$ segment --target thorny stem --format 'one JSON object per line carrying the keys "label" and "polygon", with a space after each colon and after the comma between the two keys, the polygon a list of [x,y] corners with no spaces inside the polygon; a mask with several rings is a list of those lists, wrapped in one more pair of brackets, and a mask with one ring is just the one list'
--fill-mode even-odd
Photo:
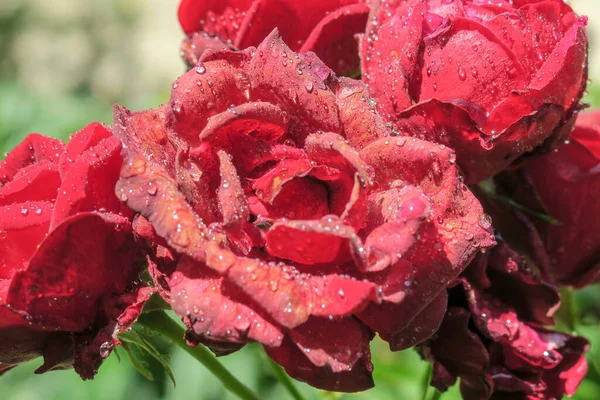
{"label": "thorny stem", "polygon": [[185,332],[184,328],[171,318],[163,311],[158,311],[147,314],[144,314],[139,318],[138,323],[169,339],[192,356],[202,364],[217,378],[222,382],[225,388],[235,394],[243,400],[262,400],[260,396],[254,392],[232,375],[217,359],[209,350],[202,345],[191,347],[184,342],[184,338]]}

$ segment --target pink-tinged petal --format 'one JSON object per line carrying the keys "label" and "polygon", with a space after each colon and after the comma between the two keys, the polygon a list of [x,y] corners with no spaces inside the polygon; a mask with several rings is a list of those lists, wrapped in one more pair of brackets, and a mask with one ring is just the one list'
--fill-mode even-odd
{"label": "pink-tinged petal", "polygon": [[431,215],[431,204],[421,191],[410,186],[406,186],[402,188],[394,188],[371,195],[369,199],[370,212],[365,230],[361,231],[361,235],[366,235],[365,246],[369,272],[377,272],[397,263],[400,259],[412,246],[416,241],[421,223]]}
{"label": "pink-tinged petal", "polygon": [[220,167],[221,183],[218,190],[218,195],[221,212],[223,216],[223,227],[230,230],[235,234],[239,234],[244,223],[248,221],[249,217],[249,209],[247,200],[241,185],[240,179],[237,173],[230,157],[222,150],[217,153],[220,161]]}
{"label": "pink-tinged petal", "polygon": [[417,345],[428,339],[438,331],[446,313],[448,302],[448,296],[446,291],[442,291],[440,295],[433,300],[425,309],[412,320],[408,326],[401,331],[393,333],[392,337],[384,339],[390,343],[391,351],[401,351]]}
{"label": "pink-tinged petal", "polygon": [[409,91],[409,87],[417,68],[417,59],[421,45],[424,13],[424,5],[421,1],[412,0],[401,5],[391,12],[393,16],[383,22],[381,4],[386,2],[376,2],[371,12],[365,35],[361,42],[362,78],[369,87],[374,98],[378,99],[378,109],[385,119],[387,115],[394,116],[411,105],[412,101]]}
{"label": "pink-tinged petal", "polygon": [[50,164],[57,164],[65,146],[64,143],[56,139],[46,137],[39,134],[30,134],[16,147],[12,150],[0,164],[0,185],[3,185],[19,177],[22,171],[32,164],[47,162]]}
{"label": "pink-tinged petal", "polygon": [[139,213],[151,222],[158,235],[166,240],[168,244],[178,251],[188,255],[197,260],[201,261],[205,259],[205,237],[206,227],[187,202],[184,196],[179,192],[176,184],[163,168],[150,165],[139,155],[134,153],[125,159],[121,172],[121,178],[117,183],[115,191],[119,199],[126,203],[128,207]]}
{"label": "pink-tinged petal", "polygon": [[67,146],[66,156],[61,166],[62,183],[57,196],[50,228],[52,230],[65,219],[78,213],[99,210],[130,215],[130,211],[122,206],[114,191],[115,185],[118,179],[123,160],[120,154],[121,150],[121,142],[115,136],[109,136],[99,140],[93,147],[86,148],[83,153],[77,154],[80,143],[75,142],[72,150]]}
{"label": "pink-tinged petal", "polygon": [[189,69],[190,69],[196,65],[204,52],[208,51],[235,50],[235,49],[230,43],[225,41],[219,37],[203,32],[195,32],[183,40],[180,47],[180,52],[182,57]]}
{"label": "pink-tinged petal", "polygon": [[353,148],[359,151],[373,141],[384,136],[387,132],[386,128],[380,116],[375,109],[374,102],[370,101],[371,97],[368,89],[365,84],[361,81],[345,78],[340,78],[340,83],[336,90],[338,105],[340,112],[340,118],[344,129],[343,134],[346,139]]}
{"label": "pink-tinged petal", "polygon": [[285,339],[281,346],[265,348],[269,356],[279,364],[283,366],[288,374],[296,379],[306,382],[315,387],[326,390],[348,392],[362,391],[373,387],[372,373],[373,369],[370,359],[369,342],[374,336],[366,327],[356,320],[348,318],[337,321],[331,321],[324,319],[311,318],[304,324],[289,332],[289,338]]}
{"label": "pink-tinged petal", "polygon": [[465,18],[456,17],[451,19],[449,29],[441,34],[425,39],[426,50],[424,54],[421,75],[420,93],[416,94],[417,101],[435,98],[441,101],[453,103],[459,106],[472,104],[477,105],[477,109],[467,107],[466,110],[475,121],[485,121],[485,112],[491,112],[497,104],[513,91],[525,89],[529,78],[519,60],[502,41],[487,28],[476,21]]}
{"label": "pink-tinged petal", "polygon": [[[335,94],[329,89],[325,82],[331,72],[320,60],[307,57],[295,57],[293,52],[282,40],[276,29],[258,46],[248,68],[248,72],[252,85],[251,98],[276,104],[284,110],[295,116],[290,137],[298,143],[302,143],[307,134],[319,131],[337,132],[341,130]],[[228,102],[232,101],[229,97]]]}
{"label": "pink-tinged petal", "polygon": [[115,105],[113,112],[114,116],[113,133],[123,144],[125,149],[129,151],[136,152],[144,156],[148,161],[157,165],[162,165],[170,171],[174,168],[175,157],[176,151],[173,147],[166,130],[166,106],[163,106],[158,109],[138,112],[132,112],[121,106]]}
{"label": "pink-tinged petal", "polygon": [[346,226],[338,217],[333,216],[317,221],[309,220],[277,221],[266,234],[266,250],[272,256],[290,260],[304,265],[325,264],[346,261],[352,255],[358,255],[357,263],[365,263],[360,253],[363,247],[361,241],[352,227]]}
{"label": "pink-tinged petal", "polygon": [[206,141],[210,140],[213,146],[221,138],[230,138],[233,140],[243,140],[244,137],[249,136],[264,141],[270,142],[277,139],[286,133],[289,120],[288,115],[282,111],[279,107],[269,103],[263,102],[252,102],[230,108],[227,112],[216,115],[209,118],[206,126],[199,135],[200,140]]}
{"label": "pink-tinged petal", "polygon": [[32,322],[46,329],[56,329],[72,331],[83,331],[95,318],[97,311],[97,303],[105,296],[122,292],[139,271],[141,264],[137,257],[132,235],[126,219],[115,215],[92,213],[80,213],[65,220],[47,236],[30,260],[27,270],[17,272],[12,280],[7,301],[13,309],[21,313]]}
{"label": "pink-tinged petal", "polygon": [[52,201],[56,198],[61,181],[61,178],[56,164],[45,161],[27,166],[18,172],[18,176],[2,185],[0,183],[0,206],[2,206],[30,201]]}
{"label": "pink-tinged petal", "polygon": [[558,373],[551,373],[548,381],[551,391],[557,396],[564,394],[570,397],[574,395],[580,385],[587,375],[588,369],[585,353],[589,350],[589,344],[585,339],[576,337],[571,339],[567,342],[566,350],[562,351],[563,359]]}
{"label": "pink-tinged petal", "polygon": [[[16,205],[0,207],[0,279],[11,279],[15,273],[26,268],[29,260],[36,250],[38,245],[44,238],[48,231],[50,221],[52,214],[53,204],[49,202],[27,202]],[[6,300],[5,292],[1,297]]]}
{"label": "pink-tinged petal", "polygon": [[[423,221],[418,232],[419,238],[402,258],[402,262],[370,278],[381,284],[385,300],[394,303],[402,303],[393,318],[384,323],[383,319],[372,318],[373,322],[381,325],[388,334],[403,330],[415,316],[437,297],[446,286],[462,272],[481,247],[489,247],[495,243],[488,217],[484,214],[480,204],[462,183],[451,150],[431,143],[404,137],[395,137],[376,141],[361,151],[361,156],[375,171],[374,182],[386,183],[378,190],[384,190],[399,182],[419,187],[431,201],[432,206],[429,220]],[[368,315],[387,314],[387,307],[395,307],[384,304],[380,306],[373,305],[364,312]]]}
{"label": "pink-tinged petal", "polygon": [[237,52],[224,50],[222,51],[211,51],[204,53],[197,66],[176,80],[174,84],[168,108],[169,127],[190,144],[196,145],[198,141],[198,135],[206,126],[209,118],[225,111],[232,105],[243,104],[249,100],[250,80],[245,72],[245,65],[251,60],[249,51]]}
{"label": "pink-tinged petal", "polygon": [[345,75],[356,71],[360,66],[360,61],[358,55],[358,43],[355,35],[363,32],[366,25],[369,13],[369,7],[365,4],[353,4],[336,10],[330,13],[317,24],[302,46],[299,51],[303,53],[309,51],[313,51],[318,56],[339,75]]}
{"label": "pink-tinged petal", "polygon": [[370,282],[364,282],[335,274],[325,275],[312,275],[298,272],[295,268],[289,266],[263,262],[257,260],[240,258],[228,269],[227,278],[250,296],[253,300],[269,313],[272,318],[283,326],[291,329],[307,321],[309,316],[326,317],[332,316],[337,317],[348,316],[362,309],[369,302],[377,300],[375,294],[375,285]]}
{"label": "pink-tinged petal", "polygon": [[188,258],[184,258],[178,263],[177,270],[170,278],[171,296],[171,306],[175,312],[183,318],[185,323],[193,333],[203,339],[219,342],[245,343],[252,340],[268,346],[280,346],[284,334],[280,328],[268,319],[261,315],[260,306],[253,308],[247,296],[224,278],[217,275],[209,269]]}

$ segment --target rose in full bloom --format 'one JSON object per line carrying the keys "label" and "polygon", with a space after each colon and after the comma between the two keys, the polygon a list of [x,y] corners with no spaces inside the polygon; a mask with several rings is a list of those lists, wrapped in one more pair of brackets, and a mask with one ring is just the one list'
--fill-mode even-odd
{"label": "rose in full bloom", "polygon": [[[361,45],[362,77],[376,100],[382,117],[403,135],[413,135],[450,146],[456,151],[459,164],[465,173],[467,183],[474,183],[496,174],[527,153],[548,151],[569,137],[587,80],[587,50],[586,19],[578,17],[563,0],[449,0],[378,0],[373,2],[370,21]],[[425,129],[410,128],[411,122],[427,125]]]}
{"label": "rose in full bloom", "polygon": [[461,392],[465,400],[498,399],[550,399],[573,395],[586,374],[587,366],[585,355],[590,346],[586,339],[551,330],[543,327],[553,323],[552,316],[559,303],[559,295],[555,288],[539,279],[521,256],[502,242],[490,252],[479,255],[465,271],[458,286],[450,290],[448,310],[440,329],[433,338],[420,346],[421,353],[434,364],[432,382],[434,386],[443,391],[454,384],[459,376]]}
{"label": "rose in full bloom", "polygon": [[156,254],[158,267],[151,272],[164,295],[189,328],[188,341],[205,343],[218,354],[226,354],[251,341],[262,343],[270,356],[292,376],[324,389],[343,391],[367,390],[372,384],[369,344],[375,331],[396,350],[407,348],[428,338],[437,329],[446,309],[446,285],[458,276],[479,249],[494,244],[489,218],[459,177],[452,149],[414,138],[394,137],[381,121],[362,82],[338,77],[312,53],[295,54],[274,31],[257,47],[238,52],[226,50],[205,52],[197,65],[174,83],[170,102],[158,109],[133,113],[117,106],[114,125],[115,133],[124,143],[125,161],[116,193],[128,206],[148,219],[164,243]]}
{"label": "rose in full bloom", "polygon": [[354,36],[365,31],[369,10],[365,0],[228,0],[221,1],[208,0],[182,0],[178,12],[181,25],[187,36],[182,45],[182,53],[188,64],[194,65],[205,50],[231,48],[243,49],[249,46],[257,46],[274,28],[278,28],[282,37],[293,51],[302,52],[313,51],[331,68],[341,76],[357,71],[359,67],[358,43]]}
{"label": "rose in full bloom", "polygon": [[527,244],[525,251],[530,254],[541,271],[545,279],[558,284],[582,287],[594,281],[600,273],[600,203],[598,199],[600,195],[600,111],[581,113],[569,142],[558,148],[557,152],[527,161],[519,171],[502,173],[496,180],[496,187],[498,191],[536,212],[553,218],[556,222],[552,223],[518,209],[503,207],[499,204],[495,204],[496,208],[489,210],[505,222],[498,227],[509,237],[515,237],[521,243]]}
{"label": "rose in full bloom", "polygon": [[0,162],[0,374],[17,365],[43,355],[45,363],[37,372],[74,367],[83,379],[92,378],[100,364],[117,342],[116,333],[133,323],[150,291],[134,283],[143,264],[136,239],[132,233],[131,213],[113,193],[122,163],[121,144],[106,127],[96,123],[88,126],[73,136],[66,146],[63,142],[36,134],[30,135]]}

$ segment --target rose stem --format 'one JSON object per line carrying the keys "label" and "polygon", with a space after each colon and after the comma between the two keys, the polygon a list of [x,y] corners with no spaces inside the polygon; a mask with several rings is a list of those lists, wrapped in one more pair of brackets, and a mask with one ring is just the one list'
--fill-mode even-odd
{"label": "rose stem", "polygon": [[143,314],[138,320],[138,323],[168,338],[202,364],[217,378],[223,383],[225,388],[244,400],[262,400],[259,395],[255,393],[231,374],[217,359],[209,350],[202,345],[191,347],[184,342],[184,338],[185,332],[184,328],[171,318],[163,311],[158,311],[147,314]]}
{"label": "rose stem", "polygon": [[295,386],[292,381],[283,368],[276,363],[267,356],[264,357],[268,359],[268,361],[281,385],[285,387],[294,400],[304,400],[304,398]]}

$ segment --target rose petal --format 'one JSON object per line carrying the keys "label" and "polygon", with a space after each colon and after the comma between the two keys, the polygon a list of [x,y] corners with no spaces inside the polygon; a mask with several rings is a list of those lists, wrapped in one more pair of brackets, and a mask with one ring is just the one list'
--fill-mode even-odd
{"label": "rose petal", "polygon": [[[374,337],[369,330],[354,319],[345,319],[338,321],[330,321],[316,318],[312,318],[307,322],[290,332],[290,339],[286,338],[280,347],[270,348],[265,348],[269,356],[279,364],[283,366],[288,374],[293,377],[321,389],[348,392],[360,391],[373,387],[372,373],[373,367],[370,361],[369,341]],[[335,339],[344,337],[341,341]]]}
{"label": "rose petal", "polygon": [[126,221],[123,217],[89,213],[80,213],[67,219],[48,235],[31,259],[27,270],[16,273],[11,283],[7,303],[35,323],[47,329],[58,329],[72,331],[79,331],[85,329],[95,317],[98,301],[107,295],[122,292],[138,272],[138,267],[133,240]]}
{"label": "rose petal", "polygon": [[268,319],[262,316],[260,310],[251,308],[248,297],[234,286],[208,269],[185,257],[178,263],[177,270],[171,277],[170,284],[172,293],[171,306],[176,313],[182,316],[186,324],[194,334],[211,341],[222,342],[245,343],[251,340],[270,346],[280,346],[283,337],[283,333],[280,328]]}
{"label": "rose petal", "polygon": [[0,184],[3,185],[17,177],[20,171],[33,164],[47,162],[50,164],[57,164],[65,146],[63,142],[37,134],[30,134],[16,147],[12,150],[0,164]]}
{"label": "rose petal", "polygon": [[293,328],[307,321],[310,316],[347,316],[363,308],[369,301],[376,301],[374,284],[355,280],[335,274],[325,275],[312,275],[298,272],[295,268],[273,263],[267,263],[251,259],[239,258],[229,269],[227,273],[228,278],[265,309],[273,319],[285,327]]}
{"label": "rose petal", "polygon": [[330,13],[317,24],[300,49],[299,52],[313,51],[329,66],[336,71],[337,75],[344,75],[356,71],[360,66],[360,61],[358,55],[358,46],[355,34],[363,32],[366,24],[369,12],[369,7],[365,4],[353,4],[337,9]]}

